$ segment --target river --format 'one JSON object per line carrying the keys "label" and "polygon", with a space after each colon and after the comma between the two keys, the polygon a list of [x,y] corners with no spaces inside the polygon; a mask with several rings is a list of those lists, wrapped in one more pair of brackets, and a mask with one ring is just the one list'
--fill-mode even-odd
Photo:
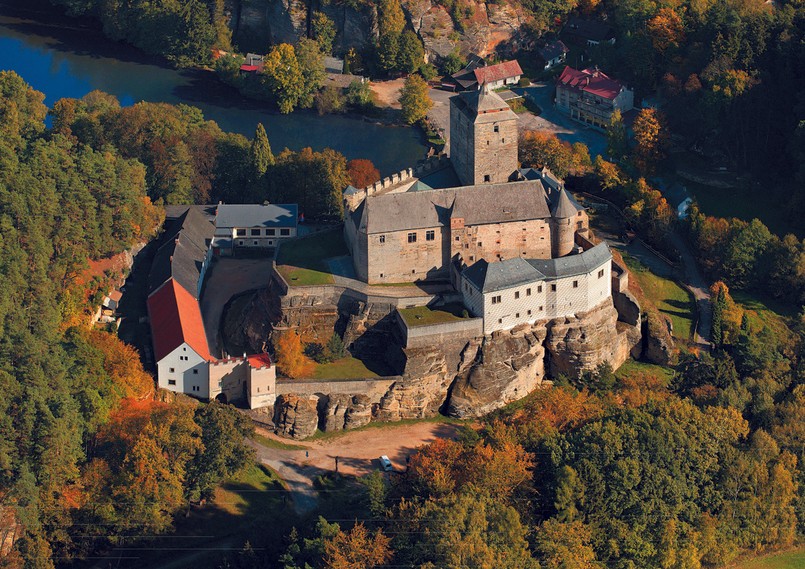
{"label": "river", "polygon": [[319,116],[311,112],[301,112],[285,115],[270,112],[263,106],[240,96],[237,92],[217,81],[211,73],[197,70],[176,70],[142,54],[132,47],[108,40],[92,26],[60,15],[41,0],[0,0],[0,70],[14,70],[36,89],[45,93],[48,106],[63,97],[80,97],[96,89],[115,95],[126,106],[142,101],[192,104],[201,109],[206,118],[216,121],[224,130],[252,136],[259,121],[266,127],[272,149],[277,152],[286,147],[295,150],[308,146],[318,150],[329,147],[339,151],[349,158],[369,158],[385,176],[412,165],[426,154],[422,136],[418,129],[382,125],[355,118],[333,115]]}

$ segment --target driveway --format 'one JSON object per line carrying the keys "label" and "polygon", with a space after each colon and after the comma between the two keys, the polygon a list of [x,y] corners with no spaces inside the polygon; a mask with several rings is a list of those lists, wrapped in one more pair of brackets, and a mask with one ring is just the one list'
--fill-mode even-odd
{"label": "driveway", "polygon": [[206,334],[211,353],[215,357],[221,357],[220,324],[224,307],[231,298],[245,292],[267,287],[271,273],[271,257],[241,259],[216,257],[206,276],[200,306]]}
{"label": "driveway", "polygon": [[542,111],[539,117],[529,113],[520,114],[520,129],[545,131],[553,133],[560,139],[569,143],[582,142],[588,147],[592,160],[598,155],[604,155],[606,150],[606,138],[604,134],[572,120],[566,115],[560,112],[554,107],[553,100],[555,88],[552,83],[534,83],[531,87],[523,88],[516,87],[511,90],[535,102]]}
{"label": "driveway", "polygon": [[[441,438],[457,439],[460,427],[453,424],[423,421],[411,424],[397,425],[393,423],[382,424],[354,431],[345,431],[326,439],[310,442],[293,442],[302,448],[289,450],[267,447],[252,441],[259,461],[275,470],[288,485],[296,511],[303,515],[316,507],[318,497],[312,482],[316,476],[336,470],[335,461],[338,456],[338,472],[345,475],[362,476],[379,469],[378,457],[388,455],[397,473],[405,470],[407,459],[419,447]],[[289,441],[258,428],[261,435],[283,442]]]}

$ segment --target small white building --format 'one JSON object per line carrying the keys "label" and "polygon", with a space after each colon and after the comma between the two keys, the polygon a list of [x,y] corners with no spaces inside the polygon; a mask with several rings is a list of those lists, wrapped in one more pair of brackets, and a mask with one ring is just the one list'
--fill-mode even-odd
{"label": "small white building", "polygon": [[537,50],[539,63],[546,71],[556,66],[565,62],[569,49],[560,39],[546,43],[544,46]]}
{"label": "small white building", "polygon": [[602,243],[583,252],[554,259],[524,259],[519,257],[491,263],[482,260],[463,270],[459,281],[465,306],[474,316],[483,318],[484,333],[489,334],[495,331],[509,329],[522,324],[570,316],[592,309],[611,298],[611,254],[606,244]]}
{"label": "small white building", "polygon": [[214,254],[230,255],[238,248],[275,248],[280,241],[296,237],[298,222],[298,209],[296,204],[219,204],[216,209],[214,221],[215,227]]}

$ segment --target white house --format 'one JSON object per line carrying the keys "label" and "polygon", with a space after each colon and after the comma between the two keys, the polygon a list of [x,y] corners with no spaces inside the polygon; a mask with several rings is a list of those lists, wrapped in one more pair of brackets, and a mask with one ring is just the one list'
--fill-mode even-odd
{"label": "white house", "polygon": [[537,50],[539,62],[546,71],[557,65],[565,62],[569,49],[560,39],[546,43],[544,46]]}
{"label": "white house", "polygon": [[611,254],[606,244],[602,243],[580,253],[552,259],[524,259],[518,257],[491,263],[481,260],[461,272],[460,285],[465,306],[474,316],[484,318],[484,334],[509,329],[524,323],[532,324],[538,321],[564,317],[587,311],[609,300],[611,296]]}
{"label": "white house", "polygon": [[237,248],[275,248],[280,241],[297,237],[298,209],[296,204],[219,204],[216,209],[214,221],[215,225],[215,240],[213,248],[217,254],[229,255]]}

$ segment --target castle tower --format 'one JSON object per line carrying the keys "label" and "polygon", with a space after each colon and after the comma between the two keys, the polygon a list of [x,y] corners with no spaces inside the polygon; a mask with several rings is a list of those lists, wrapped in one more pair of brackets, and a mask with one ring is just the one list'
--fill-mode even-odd
{"label": "castle tower", "polygon": [[450,159],[462,185],[475,185],[487,183],[506,183],[518,168],[518,137],[517,116],[500,96],[484,84],[480,90],[462,93],[450,99]]}
{"label": "castle tower", "polygon": [[561,257],[570,254],[573,250],[575,242],[575,221],[578,211],[568,196],[562,185],[551,209],[551,227],[552,235],[551,246],[553,258]]}

